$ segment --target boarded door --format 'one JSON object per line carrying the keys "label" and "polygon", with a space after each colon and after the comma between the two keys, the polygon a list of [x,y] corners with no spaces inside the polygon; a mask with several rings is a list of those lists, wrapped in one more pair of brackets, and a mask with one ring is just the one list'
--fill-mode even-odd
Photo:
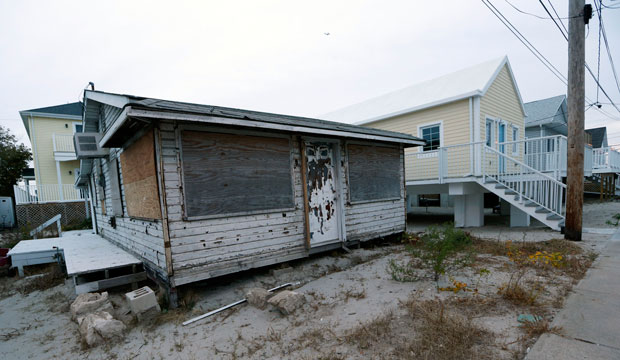
{"label": "boarded door", "polygon": [[306,154],[306,161],[307,167],[306,171],[309,217],[310,246],[314,247],[339,241],[339,216],[337,203],[336,178],[333,144],[324,142],[305,142]]}

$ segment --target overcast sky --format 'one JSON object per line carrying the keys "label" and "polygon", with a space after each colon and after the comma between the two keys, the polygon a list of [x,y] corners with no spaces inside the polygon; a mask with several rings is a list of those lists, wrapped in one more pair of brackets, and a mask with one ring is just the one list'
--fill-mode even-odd
{"label": "overcast sky", "polygon": [[[78,101],[88,81],[94,82],[97,90],[312,117],[400,88],[508,54],[524,102],[566,93],[565,85],[552,75],[479,0],[415,1],[152,1],[0,1],[0,125],[7,126],[25,143],[30,144],[17,111]],[[490,0],[564,75],[567,67],[567,43],[550,19],[543,20],[517,12],[504,0]],[[614,116],[613,120],[593,110],[586,111],[586,127],[607,125],[610,144],[620,144],[620,114],[608,104],[602,109]],[[613,57],[620,72],[620,10],[603,9],[603,19]],[[614,81],[604,46],[601,50],[601,83],[613,100],[620,105],[620,92]],[[587,63],[597,72],[598,20],[592,18],[587,39]],[[521,10],[548,17],[539,2],[534,0],[511,0]],[[596,85],[587,74],[586,93],[591,100],[596,100]],[[567,17],[567,0],[551,0],[562,17]],[[604,0],[605,5],[620,7],[620,1]],[[600,93],[599,102],[609,102]]]}

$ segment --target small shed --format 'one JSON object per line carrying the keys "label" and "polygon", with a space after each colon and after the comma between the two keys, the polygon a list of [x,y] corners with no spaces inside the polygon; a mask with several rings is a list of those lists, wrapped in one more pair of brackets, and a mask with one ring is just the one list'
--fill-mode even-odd
{"label": "small shed", "polygon": [[403,232],[406,227],[404,159],[404,148],[423,145],[424,141],[413,136],[394,132],[314,119],[92,91],[85,91],[82,139],[76,142],[76,150],[81,162],[81,170],[76,185],[87,188],[93,201],[96,229],[100,235],[142,259],[149,275],[168,288],[172,295],[177,286],[235,272],[305,257],[313,253],[340,247],[344,244],[373,239]]}

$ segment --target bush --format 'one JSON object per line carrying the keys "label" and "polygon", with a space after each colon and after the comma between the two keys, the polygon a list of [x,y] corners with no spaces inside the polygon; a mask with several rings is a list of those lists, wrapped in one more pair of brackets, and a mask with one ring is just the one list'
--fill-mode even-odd
{"label": "bush", "polygon": [[412,269],[417,267],[429,271],[434,281],[438,281],[440,277],[450,271],[458,269],[470,264],[472,259],[472,241],[470,235],[464,231],[455,228],[450,222],[441,226],[430,226],[417,242],[412,245],[408,245],[407,249],[414,259],[406,265],[399,265],[392,261],[389,265],[388,270],[394,279],[400,281],[412,281],[415,277],[415,271]]}

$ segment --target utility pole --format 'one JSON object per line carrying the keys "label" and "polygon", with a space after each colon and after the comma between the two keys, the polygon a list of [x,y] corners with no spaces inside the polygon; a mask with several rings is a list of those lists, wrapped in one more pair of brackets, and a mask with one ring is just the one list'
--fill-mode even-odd
{"label": "utility pole", "polygon": [[591,16],[591,4],[589,10],[589,16],[586,12],[585,0],[569,0],[568,57],[568,87],[567,92],[568,122],[567,177],[566,215],[564,232],[566,240],[582,241],[582,221],[584,186],[584,148],[585,86],[585,25]]}

